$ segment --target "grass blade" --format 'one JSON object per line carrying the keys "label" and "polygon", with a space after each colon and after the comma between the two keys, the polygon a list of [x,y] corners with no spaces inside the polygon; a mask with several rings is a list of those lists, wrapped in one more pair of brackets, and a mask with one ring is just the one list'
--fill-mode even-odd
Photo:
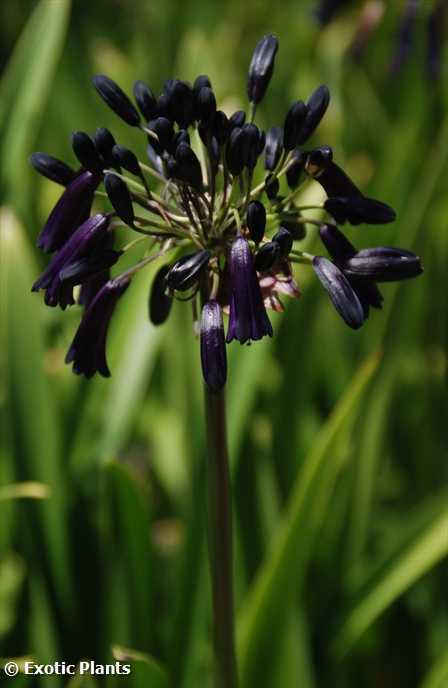
{"label": "grass blade", "polygon": [[320,481],[333,470],[332,460],[332,450],[336,438],[350,420],[368,383],[376,368],[378,361],[378,355],[373,355],[363,364],[318,436],[315,443],[300,472],[290,498],[285,515],[273,544],[271,551],[260,571],[245,603],[239,621],[239,637],[240,663],[242,674],[242,684],[245,688],[257,684],[254,680],[258,673],[259,658],[265,653],[272,641],[272,630],[285,616],[285,612],[297,593],[297,579],[304,567],[302,546],[303,540],[308,538],[308,525],[312,501],[318,497]]}

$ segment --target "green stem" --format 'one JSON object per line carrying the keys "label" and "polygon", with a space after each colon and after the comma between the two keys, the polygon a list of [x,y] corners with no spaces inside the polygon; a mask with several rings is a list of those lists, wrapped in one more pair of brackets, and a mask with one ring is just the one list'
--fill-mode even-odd
{"label": "green stem", "polygon": [[229,466],[226,431],[226,421],[224,391],[214,392],[205,387],[205,399],[208,451],[209,536],[209,547],[212,584],[214,645],[216,668],[216,688],[237,688],[237,673],[234,631],[233,582],[232,530],[232,517],[231,494]]}

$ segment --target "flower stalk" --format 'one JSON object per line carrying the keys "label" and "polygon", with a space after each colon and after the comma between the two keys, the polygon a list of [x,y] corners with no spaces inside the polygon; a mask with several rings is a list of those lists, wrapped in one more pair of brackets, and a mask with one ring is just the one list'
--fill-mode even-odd
{"label": "flower stalk", "polygon": [[208,490],[209,554],[212,587],[214,651],[216,668],[215,679],[216,688],[238,688],[235,646],[233,585],[233,537],[230,474],[226,430],[225,394],[224,389],[214,391],[204,384],[208,456],[207,472]]}

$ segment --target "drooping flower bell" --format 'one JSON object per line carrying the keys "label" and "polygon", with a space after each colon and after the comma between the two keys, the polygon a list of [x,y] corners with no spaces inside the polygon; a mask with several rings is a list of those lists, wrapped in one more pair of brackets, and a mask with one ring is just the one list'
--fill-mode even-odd
{"label": "drooping flower bell", "polygon": [[229,260],[230,278],[232,294],[230,304],[229,325],[227,335],[227,342],[237,339],[241,344],[260,339],[265,335],[272,336],[273,332],[272,327],[266,312],[250,249],[247,240],[242,236],[238,236],[231,245]]}
{"label": "drooping flower bell", "polygon": [[106,358],[106,338],[111,319],[118,301],[129,285],[129,280],[109,280],[96,295],[84,313],[83,317],[65,359],[65,363],[72,363],[74,373],[90,378],[97,372],[108,378],[110,374]]}
{"label": "drooping flower bell", "polygon": [[72,181],[70,182],[52,211],[46,223],[37,240],[37,246],[46,252],[52,252],[61,247],[70,236],[83,221],[87,219],[90,213],[93,200],[93,195],[100,182],[100,178],[88,171],[84,171]]}
{"label": "drooping flower bell", "polygon": [[65,244],[53,257],[45,271],[32,287],[32,291],[46,290],[45,303],[50,306],[60,305],[62,309],[74,304],[73,291],[73,286],[111,266],[118,260],[119,253],[112,251],[95,251],[106,234],[110,221],[110,217],[99,214],[90,218],[77,228]]}

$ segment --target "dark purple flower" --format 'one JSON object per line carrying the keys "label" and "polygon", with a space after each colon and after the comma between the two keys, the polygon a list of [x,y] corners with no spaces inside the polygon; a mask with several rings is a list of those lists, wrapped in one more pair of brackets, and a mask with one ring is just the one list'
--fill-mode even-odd
{"label": "dark purple flower", "polygon": [[199,120],[205,124],[209,124],[211,123],[216,112],[216,99],[213,90],[209,87],[204,86],[198,93],[196,97],[196,115]]}
{"label": "dark purple flower", "polygon": [[[103,214],[97,214],[84,222],[72,235],[59,252],[55,254],[44,272],[32,287],[32,291],[46,290],[45,297],[45,304],[52,307],[60,305],[62,309],[74,304],[73,291],[73,286],[115,263],[119,255],[114,252],[103,255],[99,252],[95,255],[94,248],[98,247],[100,243],[105,236],[111,219]],[[89,253],[94,253],[93,260]]]}
{"label": "dark purple flower", "polygon": [[82,167],[90,171],[95,174],[101,174],[104,164],[95,144],[91,137],[87,133],[80,131],[72,133],[72,147],[73,151],[80,163]]}
{"label": "dark purple flower", "polygon": [[163,265],[158,271],[153,281],[150,292],[148,306],[149,318],[152,323],[157,326],[163,324],[167,319],[171,310],[173,299],[167,291],[166,277],[170,270],[170,265]]}
{"label": "dark purple flower", "polygon": [[80,224],[86,220],[90,213],[94,192],[99,184],[100,178],[88,171],[84,171],[69,184],[54,207],[46,223],[37,240],[37,246],[46,252],[51,252],[61,247]]}
{"label": "dark purple flower", "polygon": [[330,98],[329,88],[325,85],[322,85],[315,90],[307,101],[307,112],[305,121],[297,138],[297,145],[302,145],[311,137],[325,114],[329,104]]}
{"label": "dark purple flower", "polygon": [[270,241],[263,244],[259,249],[255,257],[254,264],[255,270],[259,272],[265,272],[271,269],[281,255],[281,250],[279,244],[275,241]]}
{"label": "dark purple flower", "polygon": [[105,377],[109,377],[110,373],[106,358],[106,340],[108,328],[118,300],[127,288],[130,281],[116,280],[109,280],[98,293],[85,311],[82,319],[65,359],[66,363],[73,363],[73,373],[80,375],[85,375],[88,379],[98,372]]}
{"label": "dark purple flower", "polygon": [[128,187],[125,181],[120,177],[113,173],[107,173],[104,178],[105,189],[109,199],[116,213],[124,223],[132,227],[134,223],[134,214],[132,198]]}
{"label": "dark purple flower", "polygon": [[175,155],[177,166],[177,174],[180,179],[190,185],[197,190],[202,190],[203,182],[201,166],[198,158],[192,148],[186,143],[180,143],[176,151]]}
{"label": "dark purple flower", "polygon": [[212,391],[217,391],[223,388],[226,382],[227,374],[227,364],[223,323],[221,305],[215,300],[211,300],[203,306],[201,319],[200,338],[201,360],[203,376],[206,384]]}
{"label": "dark purple flower", "polygon": [[249,101],[257,104],[263,99],[273,73],[275,57],[278,49],[278,42],[275,36],[271,35],[267,35],[260,40],[255,48],[249,69],[247,90]]}
{"label": "dark purple flower", "polygon": [[134,84],[133,93],[138,106],[145,119],[149,121],[157,117],[158,112],[157,109],[157,100],[148,85],[144,82],[138,79]]}
{"label": "dark purple flower", "polygon": [[344,273],[353,289],[356,293],[363,307],[365,319],[369,316],[370,307],[382,309],[383,297],[376,284],[373,280],[363,277],[351,275],[344,272],[344,268],[346,261],[356,254],[356,249],[340,230],[335,225],[323,225],[319,231],[320,237],[322,241],[334,262]]}
{"label": "dark purple flower", "polygon": [[43,176],[65,187],[69,185],[78,174],[73,169],[64,162],[52,156],[42,152],[35,152],[29,158],[31,165]]}
{"label": "dark purple flower", "polygon": [[272,239],[273,242],[278,244],[280,251],[281,257],[286,258],[292,249],[294,240],[293,236],[289,230],[285,227],[281,226]]}
{"label": "dark purple flower", "polygon": [[302,131],[309,110],[303,101],[296,101],[291,107],[287,113],[284,123],[283,132],[283,145],[286,151],[290,151],[298,145],[301,131]]}
{"label": "dark purple flower", "polygon": [[186,291],[197,282],[208,264],[211,254],[209,250],[203,250],[195,253],[186,255],[179,259],[171,268],[167,274],[166,279],[167,286],[171,289],[181,291]]}
{"label": "dark purple flower", "polygon": [[266,312],[249,245],[244,237],[238,236],[231,246],[229,259],[230,277],[232,291],[229,324],[227,335],[227,342],[237,339],[241,343],[252,340],[258,340],[267,335],[272,336],[273,332],[272,327]]}
{"label": "dark purple flower", "polygon": [[283,151],[283,131],[281,127],[273,126],[268,130],[266,134],[265,157],[265,169],[268,171],[273,171],[277,165],[280,159],[280,157]]}
{"label": "dark purple flower", "polygon": [[298,151],[294,151],[291,162],[288,166],[286,175],[287,181],[289,188],[293,189],[297,187],[299,183],[303,170],[304,172],[306,158],[304,154]]}
{"label": "dark purple flower", "polygon": [[363,223],[374,224],[386,224],[392,222],[396,219],[396,212],[388,205],[380,201],[362,196],[351,196],[347,197],[332,197],[327,199],[324,204],[325,209],[331,214],[338,223],[343,224],[347,221],[351,224],[356,225]]}
{"label": "dark purple flower", "polygon": [[140,117],[137,110],[128,97],[118,85],[111,79],[104,75],[97,75],[92,78],[94,86],[101,97],[112,110],[122,119],[131,126],[139,126],[140,122]]}
{"label": "dark purple flower", "polygon": [[246,213],[246,222],[251,238],[256,244],[260,243],[263,238],[266,225],[266,209],[260,201],[255,200],[250,202],[248,205]]}
{"label": "dark purple flower", "polygon": [[316,174],[313,173],[314,178],[319,182],[324,189],[328,197],[345,197],[364,196],[361,192],[344,171],[333,161],[323,169],[319,169]]}
{"label": "dark purple flower", "polygon": [[370,248],[361,250],[345,261],[344,270],[348,275],[352,275],[356,277],[363,277],[380,282],[399,281],[416,277],[423,272],[420,258],[410,251],[402,249],[389,247],[379,247],[377,248]]}
{"label": "dark purple flower", "polygon": [[348,326],[354,329],[360,328],[365,319],[363,307],[356,293],[343,273],[334,263],[324,257],[316,256],[312,262],[313,268],[318,278],[328,294],[332,302],[336,309]]}

